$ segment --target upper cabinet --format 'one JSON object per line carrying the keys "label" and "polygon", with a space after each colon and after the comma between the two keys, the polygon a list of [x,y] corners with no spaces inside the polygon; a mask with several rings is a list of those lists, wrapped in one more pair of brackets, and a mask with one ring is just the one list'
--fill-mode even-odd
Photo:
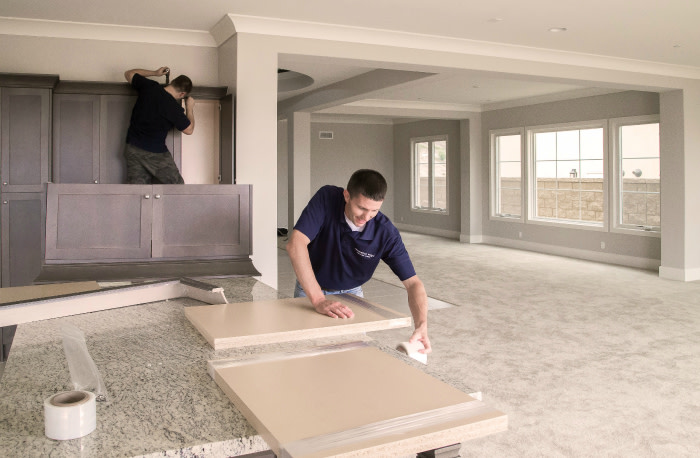
{"label": "upper cabinet", "polygon": [[41,192],[49,177],[49,150],[51,90],[43,88],[3,87],[0,91],[0,138],[1,162],[0,173],[3,192]]}
{"label": "upper cabinet", "polygon": [[[125,147],[126,135],[133,107],[136,100],[136,93],[127,83],[69,82],[60,82],[55,89],[53,112],[53,182],[58,183],[91,184],[126,184],[126,167],[123,155]],[[166,145],[170,151],[177,166],[182,170],[182,141],[180,133],[173,130],[167,136]],[[226,88],[206,88],[195,88],[192,95],[197,99],[217,99],[225,96]],[[207,124],[200,124],[203,129]]]}

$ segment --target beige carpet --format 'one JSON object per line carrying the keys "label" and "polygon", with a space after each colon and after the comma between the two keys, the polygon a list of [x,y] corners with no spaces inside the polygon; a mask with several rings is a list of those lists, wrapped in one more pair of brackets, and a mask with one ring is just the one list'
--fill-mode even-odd
{"label": "beige carpet", "polygon": [[[473,389],[482,391],[486,402],[510,414],[510,431],[470,442],[462,448],[462,457],[700,457],[700,282],[683,283],[660,279],[658,273],[484,245],[470,245],[435,237],[406,233],[403,238],[430,296],[459,306],[430,312],[429,320],[434,349],[428,361],[432,369],[447,372]],[[385,265],[376,272],[375,279],[398,285],[396,278]],[[388,342],[399,337],[388,333],[383,334]]]}

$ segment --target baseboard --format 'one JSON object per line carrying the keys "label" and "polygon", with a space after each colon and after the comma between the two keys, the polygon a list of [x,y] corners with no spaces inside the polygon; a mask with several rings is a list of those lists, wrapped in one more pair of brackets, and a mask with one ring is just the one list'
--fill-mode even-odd
{"label": "baseboard", "polygon": [[456,231],[435,228],[399,223],[393,223],[400,231],[405,231],[428,235],[438,236],[450,239],[460,240],[460,233]]}
{"label": "baseboard", "polygon": [[606,253],[532,242],[495,237],[484,236],[482,243],[549,254],[612,264],[649,270],[657,270],[660,266],[660,260],[656,259],[644,258],[610,253]]}
{"label": "baseboard", "polygon": [[469,243],[476,244],[483,243],[483,236],[481,235],[474,235],[460,234],[459,241],[463,243]]}
{"label": "baseboard", "polygon": [[683,281],[688,282],[693,281],[700,280],[700,269],[697,268],[693,269],[684,269],[661,266],[659,268],[659,277],[661,278],[673,280],[678,281]]}

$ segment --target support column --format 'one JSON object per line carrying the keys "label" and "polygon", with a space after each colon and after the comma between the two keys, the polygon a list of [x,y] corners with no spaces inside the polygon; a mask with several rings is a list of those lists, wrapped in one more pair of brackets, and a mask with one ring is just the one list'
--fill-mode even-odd
{"label": "support column", "polygon": [[290,232],[311,197],[311,160],[310,156],[311,150],[311,114],[304,112],[294,112],[288,118],[288,184],[289,188],[288,199],[288,208],[289,228]]}
{"label": "support column", "polygon": [[700,240],[697,235],[700,224],[700,181],[696,178],[700,170],[700,134],[697,129],[700,124],[700,83],[689,88],[661,93],[660,97],[661,192],[661,265],[659,269],[659,277],[683,281],[700,280]]}
{"label": "support column", "polygon": [[277,52],[269,47],[257,42],[255,36],[238,33],[237,37],[236,56],[236,145],[235,152],[237,184],[252,184],[253,201],[252,217],[253,245],[252,262],[261,274],[260,281],[277,289],[277,239],[276,235],[277,219]]}
{"label": "support column", "polygon": [[460,120],[461,154],[461,228],[460,241],[467,243],[481,243],[483,238],[482,230],[483,210],[485,204],[483,198],[484,181],[481,134],[481,115],[477,114],[467,119]]}

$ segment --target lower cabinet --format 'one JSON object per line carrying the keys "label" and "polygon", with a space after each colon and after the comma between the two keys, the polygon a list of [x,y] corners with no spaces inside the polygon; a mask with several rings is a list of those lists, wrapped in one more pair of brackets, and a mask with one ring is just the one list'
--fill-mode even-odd
{"label": "lower cabinet", "polygon": [[45,262],[96,261],[101,262],[199,258],[223,258],[249,255],[251,248],[251,190],[249,185],[125,185],[49,184],[47,192],[46,245]]}
{"label": "lower cabinet", "polygon": [[13,192],[6,192],[1,194],[0,216],[1,260],[1,286],[3,287],[31,285],[41,270],[44,251],[45,194],[36,192],[29,193]]}

